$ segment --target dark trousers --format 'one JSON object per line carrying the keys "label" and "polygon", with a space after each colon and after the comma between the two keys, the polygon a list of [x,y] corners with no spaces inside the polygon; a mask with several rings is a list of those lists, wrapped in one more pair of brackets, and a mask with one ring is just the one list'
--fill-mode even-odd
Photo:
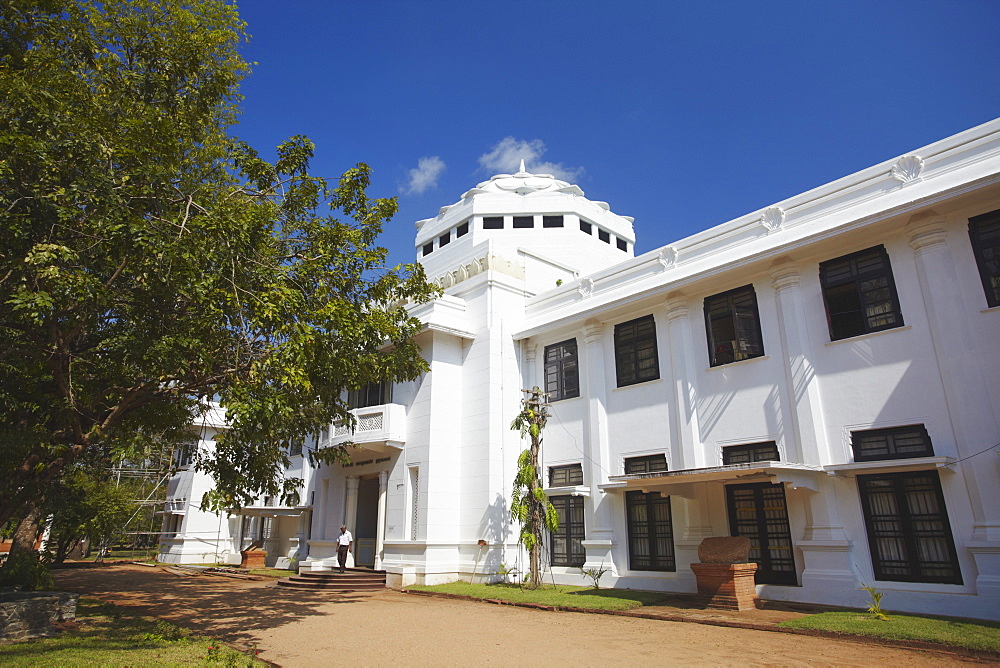
{"label": "dark trousers", "polygon": [[343,571],[346,567],[348,551],[349,551],[349,546],[345,545],[338,545],[338,561],[340,570]]}

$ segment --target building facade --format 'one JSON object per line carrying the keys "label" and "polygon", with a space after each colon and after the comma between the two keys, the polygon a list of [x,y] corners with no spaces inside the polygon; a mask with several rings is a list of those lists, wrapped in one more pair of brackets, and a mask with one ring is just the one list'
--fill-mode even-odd
{"label": "building facade", "polygon": [[550,417],[542,448],[543,477],[562,524],[546,545],[549,578],[582,585],[581,566],[609,568],[603,585],[694,593],[698,544],[707,536],[746,535],[752,542],[759,594],[768,599],[863,606],[862,582],[883,590],[890,609],[1000,618],[1000,188],[1000,121],[994,121],[636,257],[633,221],[562,180],[521,171],[482,182],[434,218],[417,223],[417,258],[444,289],[443,297],[414,309],[426,326],[419,339],[431,371],[416,381],[358,392],[355,431],[332,425],[324,442],[355,442],[351,463],[312,471],[309,537],[297,545],[303,569],[332,568],[336,530],[344,520],[356,534],[356,562],[386,570],[391,586],[488,577],[504,565],[525,567],[508,507],[518,453],[526,446],[510,427],[526,388],[538,386],[548,393]]}

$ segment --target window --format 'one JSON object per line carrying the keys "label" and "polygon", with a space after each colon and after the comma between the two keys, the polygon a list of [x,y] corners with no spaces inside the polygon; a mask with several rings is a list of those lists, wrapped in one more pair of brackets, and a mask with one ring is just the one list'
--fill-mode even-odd
{"label": "window", "polygon": [[969,232],[974,253],[986,295],[988,307],[1000,306],[1000,210],[972,218],[969,222]]}
{"label": "window", "polygon": [[550,498],[559,518],[559,527],[557,531],[551,533],[550,538],[551,565],[557,566],[581,567],[587,558],[582,543],[584,536],[584,501],[582,497],[566,496],[556,496]]}
{"label": "window", "polygon": [[288,451],[289,456],[301,456],[303,453],[303,441],[299,439],[296,439],[289,442]]}
{"label": "window", "polygon": [[624,470],[625,474],[640,474],[667,471],[668,469],[665,454],[661,453],[652,455],[632,457],[628,457],[624,459]]}
{"label": "window", "polygon": [[592,228],[592,224],[583,220],[580,220],[580,230],[588,234],[592,235],[593,231]]}
{"label": "window", "polygon": [[563,215],[547,215],[543,217],[543,228],[560,228],[564,226]]}
{"label": "window", "polygon": [[354,409],[391,403],[392,388],[392,384],[386,380],[381,382],[367,384],[359,389],[350,391],[348,397],[348,404],[350,408]]}
{"label": "window", "polygon": [[640,491],[628,491],[626,495],[627,528],[629,545],[629,568],[635,570],[676,571],[672,531],[671,509],[669,496],[662,496],[656,492],[644,493]]}
{"label": "window", "polygon": [[578,485],[583,485],[583,477],[582,464],[578,463],[574,464],[549,467],[549,486],[554,487]]}
{"label": "window", "polygon": [[576,397],[580,397],[578,358],[578,353],[576,339],[572,339],[545,347],[545,390],[548,394],[549,400],[554,401]]}
{"label": "window", "polygon": [[739,485],[726,485],[731,536],[744,536],[750,539],[751,546],[748,556],[749,561],[757,563],[758,569],[755,574],[756,584],[796,585],[797,581],[791,532],[789,526],[787,505],[783,484],[754,483]]}
{"label": "window", "polygon": [[504,225],[502,216],[496,216],[492,217],[483,217],[483,229],[503,229]]}
{"label": "window", "polygon": [[465,235],[469,232],[469,223],[470,222],[466,221],[456,227],[456,238],[461,237]]}
{"label": "window", "polygon": [[933,456],[933,448],[928,434],[923,424],[908,426],[852,432],[851,437],[854,458],[857,462]]}
{"label": "window", "polygon": [[779,453],[775,442],[767,442],[744,445],[723,447],[722,451],[723,457],[723,464],[726,465],[773,461],[780,461]]}
{"label": "window", "polygon": [[902,326],[903,322],[888,255],[882,245],[819,264],[820,274],[831,339],[837,340]]}
{"label": "window", "polygon": [[659,378],[659,372],[654,320],[652,315],[615,325],[615,350],[617,385],[621,387]]}
{"label": "window", "polygon": [[706,298],[704,304],[709,353],[710,366],[714,367],[764,355],[758,308],[752,284]]}
{"label": "window", "polygon": [[423,256],[426,256],[432,253],[434,249],[434,245],[432,241],[423,246],[422,251]]}
{"label": "window", "polygon": [[513,228],[534,228],[534,220],[533,216],[513,216]]}
{"label": "window", "polygon": [[173,466],[178,469],[188,467],[194,461],[198,446],[197,442],[192,440],[183,444],[173,452]]}
{"label": "window", "polygon": [[449,231],[439,237],[438,243],[439,247],[442,247],[449,244],[451,240],[450,231]]}
{"label": "window", "polygon": [[610,243],[610,233],[604,230],[598,229],[598,236],[600,240],[606,243]]}
{"label": "window", "polygon": [[626,240],[621,238],[616,238],[617,248],[622,251],[627,251],[628,247],[628,244]]}
{"label": "window", "polygon": [[893,581],[962,584],[962,579],[938,474],[935,470],[862,476],[857,478],[867,532],[875,579]]}

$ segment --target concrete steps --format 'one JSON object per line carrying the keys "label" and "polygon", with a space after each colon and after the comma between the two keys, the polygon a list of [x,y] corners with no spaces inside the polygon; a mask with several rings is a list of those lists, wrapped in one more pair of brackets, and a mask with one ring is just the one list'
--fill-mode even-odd
{"label": "concrete steps", "polygon": [[326,590],[346,592],[382,590],[386,588],[386,576],[385,571],[376,571],[368,569],[351,568],[342,574],[336,571],[316,572],[302,572],[298,575],[282,579],[277,582],[277,586],[299,589]]}

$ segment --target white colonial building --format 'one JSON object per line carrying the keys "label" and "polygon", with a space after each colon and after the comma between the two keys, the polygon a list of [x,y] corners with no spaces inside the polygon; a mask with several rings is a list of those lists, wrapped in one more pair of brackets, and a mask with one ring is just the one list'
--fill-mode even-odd
{"label": "white colonial building", "polygon": [[356,562],[386,570],[392,587],[482,577],[504,565],[525,567],[508,507],[517,455],[526,446],[510,427],[526,387],[542,386],[552,405],[541,454],[547,490],[563,521],[547,545],[548,578],[583,585],[579,567],[608,567],[603,585],[694,593],[698,544],[707,536],[744,535],[751,539],[762,598],[858,606],[866,604],[859,582],[884,590],[887,609],[1000,618],[1000,121],[994,121],[634,258],[633,221],[552,176],[526,173],[494,176],[417,226],[417,257],[445,295],[414,310],[426,326],[419,340],[431,370],[416,382],[367,388],[356,394],[357,430],[331,426],[330,442],[355,441],[351,465],[320,468],[308,475],[311,502],[301,509],[295,548],[304,569],[330,569],[339,525],[345,520],[356,536]]}

